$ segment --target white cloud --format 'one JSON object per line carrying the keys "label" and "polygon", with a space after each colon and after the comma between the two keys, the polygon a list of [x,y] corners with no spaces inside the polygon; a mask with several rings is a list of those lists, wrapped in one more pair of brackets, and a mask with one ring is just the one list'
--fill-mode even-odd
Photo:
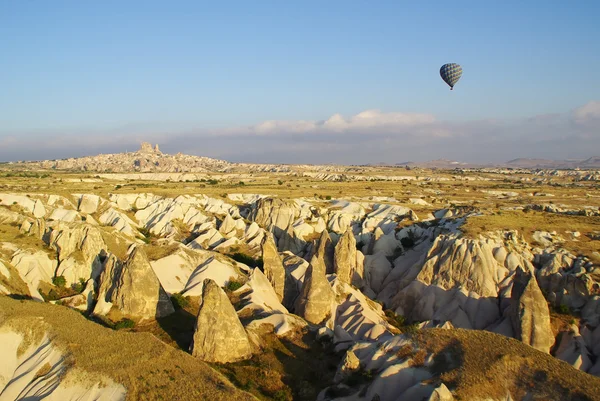
{"label": "white cloud", "polygon": [[574,110],[572,114],[574,122],[581,125],[587,125],[591,123],[600,123],[600,101],[591,101],[586,104]]}
{"label": "white cloud", "polygon": [[540,115],[518,120],[505,120],[489,119],[451,122],[439,121],[431,114],[368,110],[349,116],[334,114],[324,120],[267,120],[251,126],[214,129],[192,127],[182,131],[181,126],[166,127],[130,126],[104,130],[94,129],[63,132],[0,132],[0,161],[10,160],[70,157],[137,149],[141,140],[160,144],[161,150],[170,153],[180,152],[215,157],[221,157],[236,161],[302,163],[349,163],[391,162],[445,158],[469,162],[504,161],[519,157],[570,158],[595,156],[595,149],[600,149],[600,101],[592,101],[570,112],[548,115]]}
{"label": "white cloud", "polygon": [[18,139],[14,136],[8,136],[0,138],[0,146],[8,146],[13,145],[18,143]]}
{"label": "white cloud", "polygon": [[435,117],[429,114],[407,113],[394,112],[384,113],[378,110],[367,110],[346,119],[339,114],[335,114],[325,121],[323,128],[337,132],[342,132],[347,130],[366,129],[381,128],[390,129],[411,127],[416,126],[433,124],[435,121]]}
{"label": "white cloud", "polygon": [[308,132],[313,131],[316,127],[316,123],[309,121],[284,121],[270,120],[261,123],[252,127],[250,130],[259,135],[275,134],[280,132],[297,133]]}
{"label": "white cloud", "polygon": [[[303,120],[291,121],[269,120],[250,127],[248,133],[260,135],[311,133],[335,132],[340,133],[352,131],[363,131],[363,133],[373,132],[373,130],[386,130],[390,131],[433,124],[436,121],[434,116],[429,114],[391,112],[385,113],[378,110],[367,110],[347,118],[344,117],[340,114],[335,114],[324,121],[309,121]],[[229,134],[236,133],[236,130],[227,130]],[[237,130],[238,133],[244,130]]]}

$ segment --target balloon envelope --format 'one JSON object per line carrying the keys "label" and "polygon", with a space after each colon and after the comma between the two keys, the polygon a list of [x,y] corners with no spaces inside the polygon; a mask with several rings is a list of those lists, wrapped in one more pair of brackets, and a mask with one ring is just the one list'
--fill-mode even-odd
{"label": "balloon envelope", "polygon": [[442,78],[450,87],[452,89],[454,85],[458,82],[462,74],[462,68],[459,64],[453,63],[449,63],[443,65],[440,69],[440,75]]}

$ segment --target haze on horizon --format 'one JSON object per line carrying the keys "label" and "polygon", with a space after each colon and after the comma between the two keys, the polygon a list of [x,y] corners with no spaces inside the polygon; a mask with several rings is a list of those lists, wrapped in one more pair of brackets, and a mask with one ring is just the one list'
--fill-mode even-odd
{"label": "haze on horizon", "polygon": [[[106,2],[38,1],[0,3],[0,161],[52,159],[136,150],[142,140],[160,144],[162,152],[195,154],[234,161],[286,163],[336,163],[353,164],[431,160],[441,158],[479,163],[501,162],[520,157],[559,159],[596,157],[600,148],[600,80],[596,74],[600,59],[600,27],[597,23],[600,5],[596,0],[557,4],[509,1],[493,5],[472,1],[450,10],[443,1],[428,5],[393,2],[344,2],[335,0],[325,3],[308,1],[296,4],[231,2],[216,4],[186,1],[174,5],[156,1]],[[451,93],[438,75],[440,65],[453,61],[463,65],[464,75]]]}

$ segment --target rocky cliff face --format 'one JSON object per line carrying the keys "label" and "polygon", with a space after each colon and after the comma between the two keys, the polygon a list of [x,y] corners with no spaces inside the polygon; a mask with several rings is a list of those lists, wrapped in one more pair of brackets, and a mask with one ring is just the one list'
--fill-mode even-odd
{"label": "rocky cliff face", "polygon": [[[414,321],[439,322],[451,322],[454,327],[489,330],[516,338],[537,349],[548,352],[554,341],[547,304],[534,275],[533,256],[519,238],[512,232],[484,239],[470,239],[439,236],[428,246],[426,241],[420,244],[406,256],[398,258],[393,269],[384,280],[383,288],[378,295],[399,314]],[[373,270],[367,262],[367,272]]]}
{"label": "rocky cliff face", "polygon": [[277,239],[279,239],[286,234],[288,229],[299,215],[299,210],[290,202],[282,200],[278,198],[262,198],[257,201],[249,215],[249,219],[255,222],[268,231],[272,231]]}
{"label": "rocky cliff face", "polygon": [[[398,258],[395,262],[395,266],[383,280],[379,297],[390,307],[395,308],[398,313],[416,321],[425,321],[429,320],[450,321],[457,327],[484,329],[501,317],[497,297],[504,285],[503,280],[511,273],[494,258],[492,245],[484,241],[438,236],[432,243],[426,240],[417,246],[405,257]],[[376,271],[386,271],[384,266]],[[381,265],[387,262],[382,258]]]}
{"label": "rocky cliff face", "polygon": [[152,268],[143,250],[137,246],[130,250],[127,260],[122,265],[114,256],[107,259],[101,279],[99,298],[101,298],[96,306],[95,313],[104,314],[110,312],[110,306],[117,308],[123,314],[138,319],[152,319],[164,317],[174,312],[173,306]]}
{"label": "rocky cliff face", "polygon": [[56,250],[59,264],[56,273],[57,276],[63,276],[68,286],[78,282],[82,279],[86,280],[91,277],[95,279],[99,276],[101,269],[100,257],[108,247],[105,243],[99,228],[89,224],[63,223],[54,225],[48,239],[50,247]]}
{"label": "rocky cliff face", "polygon": [[468,291],[472,291],[484,297],[495,297],[498,293],[498,284],[509,272],[498,264],[493,255],[493,248],[487,243],[474,240],[439,237],[434,243],[427,261],[417,276],[416,279],[428,284],[436,284],[446,288],[452,288],[459,285],[464,286]]}

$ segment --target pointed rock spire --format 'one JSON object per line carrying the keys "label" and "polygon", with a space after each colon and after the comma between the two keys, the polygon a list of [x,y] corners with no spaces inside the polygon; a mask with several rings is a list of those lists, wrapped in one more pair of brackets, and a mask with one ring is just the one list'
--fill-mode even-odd
{"label": "pointed rock spire", "polygon": [[335,247],[334,254],[334,270],[339,280],[345,283],[351,284],[353,275],[356,270],[357,253],[356,246],[356,242],[352,230],[349,228],[342,236]]}
{"label": "pointed rock spire", "polygon": [[554,338],[551,328],[549,311],[547,303],[537,283],[536,279],[531,272],[527,272],[520,267],[517,267],[512,289],[511,299],[511,303],[508,311],[515,336],[524,343],[544,352],[549,353],[550,348],[554,343]]}
{"label": "pointed rock spire", "polygon": [[268,232],[262,244],[262,251],[263,265],[264,272],[274,289],[280,301],[283,301],[285,289],[286,273],[284,267],[272,234]]}
{"label": "pointed rock spire", "polygon": [[325,273],[325,265],[321,258],[314,255],[306,272],[301,294],[296,303],[295,309],[295,313],[301,316],[309,322],[315,324],[320,324],[330,316],[332,304],[334,300],[334,295]]}
{"label": "pointed rock spire", "polygon": [[228,363],[249,358],[252,354],[249,338],[225,292],[211,279],[206,279],[203,283],[203,291],[195,326],[195,330],[190,350],[192,355],[208,362]]}
{"label": "pointed rock spire", "polygon": [[316,252],[315,252],[317,256],[323,260],[326,270],[326,274],[334,274],[334,247],[329,234],[327,230],[323,230],[321,234]]}
{"label": "pointed rock spire", "polygon": [[130,250],[127,260],[122,265],[113,254],[105,263],[105,269],[102,274],[98,301],[94,313],[106,314],[112,306],[117,308],[123,315],[141,319],[152,319],[166,316],[174,312],[174,308],[168,296],[164,290],[152,268],[143,250],[137,246]]}

